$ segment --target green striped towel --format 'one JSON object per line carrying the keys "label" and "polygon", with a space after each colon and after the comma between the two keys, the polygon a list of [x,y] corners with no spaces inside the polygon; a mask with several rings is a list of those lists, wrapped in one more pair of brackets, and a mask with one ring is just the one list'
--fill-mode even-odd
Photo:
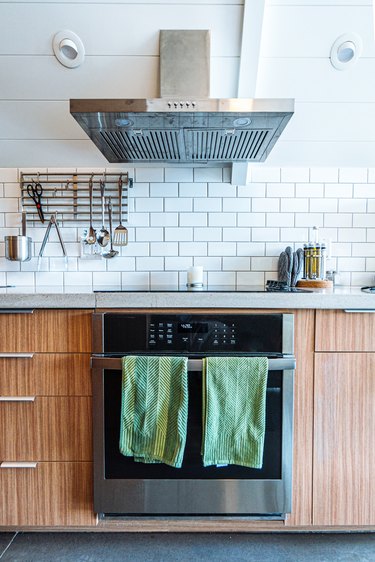
{"label": "green striped towel", "polygon": [[268,359],[264,357],[209,357],[204,360],[203,371],[203,426],[202,453],[204,466],[233,464],[256,468],[262,468],[265,427],[265,409],[268,367]]}
{"label": "green striped towel", "polygon": [[187,358],[183,357],[131,356],[122,357],[122,392],[120,438],[120,452],[126,456],[134,456],[135,460],[148,463],[161,462],[177,468],[181,467],[186,440],[187,417],[188,407]]}

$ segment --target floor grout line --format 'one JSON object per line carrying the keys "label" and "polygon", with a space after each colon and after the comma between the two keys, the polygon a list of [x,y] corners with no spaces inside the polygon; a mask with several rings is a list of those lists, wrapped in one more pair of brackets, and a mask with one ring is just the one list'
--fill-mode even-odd
{"label": "floor grout line", "polygon": [[0,561],[3,557],[3,556],[8,550],[16,538],[18,534],[18,531],[17,531],[12,538],[9,543],[0,555]]}

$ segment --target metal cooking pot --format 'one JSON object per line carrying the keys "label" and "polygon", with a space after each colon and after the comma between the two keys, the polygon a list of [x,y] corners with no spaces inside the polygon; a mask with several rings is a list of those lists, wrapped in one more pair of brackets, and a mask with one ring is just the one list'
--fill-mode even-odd
{"label": "metal cooking pot", "polygon": [[32,255],[31,246],[32,238],[27,236],[19,235],[14,235],[12,236],[5,236],[5,257],[9,260],[22,262],[31,260],[31,253]]}

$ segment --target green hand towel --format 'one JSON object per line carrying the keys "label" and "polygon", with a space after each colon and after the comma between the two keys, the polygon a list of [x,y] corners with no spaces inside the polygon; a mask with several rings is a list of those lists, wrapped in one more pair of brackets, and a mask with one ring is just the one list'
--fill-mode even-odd
{"label": "green hand towel", "polygon": [[120,452],[125,456],[134,456],[135,460],[148,463],[161,462],[177,468],[181,467],[186,440],[187,415],[188,409],[187,357],[125,356],[122,360],[122,391],[120,441]]}
{"label": "green hand towel", "polygon": [[265,427],[265,409],[268,368],[268,359],[264,357],[209,357],[204,360],[203,371],[203,429],[202,452],[204,466],[233,464],[256,468],[262,468]]}

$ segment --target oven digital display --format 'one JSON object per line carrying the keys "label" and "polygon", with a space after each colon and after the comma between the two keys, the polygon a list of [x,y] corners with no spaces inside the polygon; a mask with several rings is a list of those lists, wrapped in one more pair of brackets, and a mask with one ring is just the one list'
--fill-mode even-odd
{"label": "oven digital display", "polygon": [[187,322],[179,322],[178,325],[178,333],[207,333],[208,331],[208,325],[207,323]]}

